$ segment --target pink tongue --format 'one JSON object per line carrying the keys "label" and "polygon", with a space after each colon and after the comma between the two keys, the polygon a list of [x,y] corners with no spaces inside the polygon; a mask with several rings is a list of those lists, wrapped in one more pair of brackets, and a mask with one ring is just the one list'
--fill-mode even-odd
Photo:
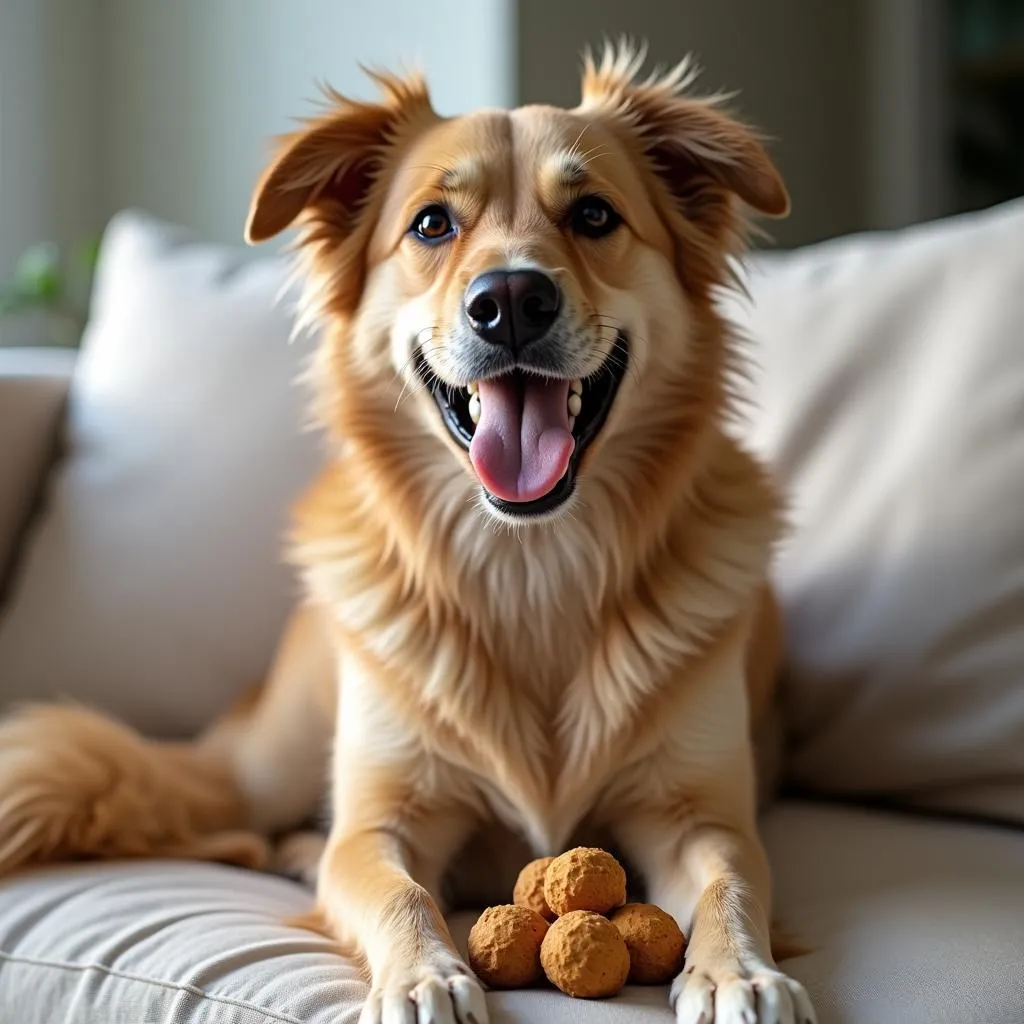
{"label": "pink tongue", "polygon": [[492,495],[510,502],[528,502],[544,496],[551,491],[566,472],[575,444],[569,427],[567,406],[569,381],[517,375],[479,382],[481,416],[475,431],[470,449],[471,461],[482,484]]}

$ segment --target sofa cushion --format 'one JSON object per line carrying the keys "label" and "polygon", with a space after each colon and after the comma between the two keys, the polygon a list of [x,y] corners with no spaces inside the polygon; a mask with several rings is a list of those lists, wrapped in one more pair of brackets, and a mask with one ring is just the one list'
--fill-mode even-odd
{"label": "sofa cushion", "polygon": [[163,735],[187,734],[200,727],[264,672],[296,587],[279,554],[289,506],[313,472],[318,458],[316,439],[301,431],[304,391],[294,383],[306,346],[287,344],[293,316],[287,302],[276,302],[288,272],[280,259],[249,259],[245,251],[199,244],[182,232],[130,211],[115,218],[104,237],[90,322],[70,390],[64,461],[55,473],[45,509],[37,521],[0,624],[0,702],[66,696],[118,713],[144,730]]}
{"label": "sofa cushion", "polygon": [[1024,832],[990,826],[845,807],[793,802],[781,804],[765,817],[762,830],[773,866],[778,911],[783,921],[813,952],[788,962],[787,969],[808,988],[822,1024],[1016,1024],[1024,1019],[1024,888],[1021,884],[1021,866],[1024,862]]}
{"label": "sofa cushion", "polygon": [[[310,909],[311,894],[288,881],[216,865],[181,862],[144,861],[55,868],[0,882],[0,1019],[25,1024],[110,1024],[114,1022],[166,1021],[175,1024],[356,1024],[368,989],[355,966],[339,954],[328,940],[284,923]],[[612,1003],[582,1005],[550,990],[492,994],[492,1024],[578,1024],[590,1018],[605,1024],[670,1024],[666,989],[628,990]],[[462,915],[452,925],[463,946],[473,915]]]}
{"label": "sofa cushion", "polygon": [[988,211],[891,234],[866,235],[754,261],[749,280],[753,301],[732,306],[753,339],[757,365],[753,437],[791,489],[793,529],[776,572],[787,622],[787,719],[792,731],[791,781],[822,794],[877,794],[905,802],[1024,819],[1024,200]]}
{"label": "sofa cushion", "polygon": [[356,968],[338,954],[327,939],[283,922],[310,909],[310,895],[289,881],[229,868],[198,863],[148,861],[59,868],[0,882],[0,1019],[23,1024],[100,1024],[154,1021],[182,1024],[355,1024],[366,989]]}
{"label": "sofa cushion", "polygon": [[8,574],[17,554],[18,542],[27,523],[53,456],[70,378],[74,366],[75,351],[65,349],[0,349],[0,606],[4,599]]}
{"label": "sofa cushion", "polygon": [[[174,862],[135,862],[63,867],[0,882],[0,1018],[26,1024],[108,1024],[112,1021],[169,1021],[185,1024],[355,1024],[366,989],[355,970],[321,937],[284,925],[282,920],[308,910],[311,895],[289,882],[220,866]],[[898,1021],[902,1024],[1018,1024],[1024,1017],[1020,964],[1024,961],[1024,889],[1020,884],[1024,835],[992,829],[841,808],[796,803],[778,807],[765,818],[764,829],[775,872],[780,916],[815,951],[785,964],[809,989],[823,1024],[855,1024]],[[628,988],[615,1000],[593,1003],[572,1000],[548,989],[488,994],[493,1024],[671,1024],[666,988]],[[452,930],[463,943],[473,916],[459,915]]]}

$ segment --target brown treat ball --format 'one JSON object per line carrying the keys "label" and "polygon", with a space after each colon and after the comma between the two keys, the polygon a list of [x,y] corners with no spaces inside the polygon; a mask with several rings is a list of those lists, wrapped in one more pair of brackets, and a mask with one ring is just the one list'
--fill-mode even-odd
{"label": "brown treat ball", "polygon": [[482,982],[494,988],[518,988],[528,986],[538,981],[542,974],[540,955],[541,946],[548,929],[548,924],[536,911],[520,906],[506,905],[493,907],[484,911],[470,932],[468,940],[469,964]]}
{"label": "brown treat ball", "polygon": [[629,953],[618,929],[605,918],[593,912],[572,911],[555,921],[550,927],[541,947],[541,961],[547,978],[563,992],[576,998],[602,998],[615,995],[625,983],[630,967]]}
{"label": "brown treat ball", "polygon": [[548,905],[544,895],[544,886],[546,870],[554,858],[546,857],[532,861],[523,868],[518,877],[513,894],[513,902],[517,905],[532,909],[550,922],[557,916]]}
{"label": "brown treat ball", "polygon": [[664,984],[670,982],[682,969],[685,950],[685,938],[674,918],[653,904],[629,903],[618,910],[609,918],[623,937],[630,956],[629,981],[635,984]]}
{"label": "brown treat ball", "polygon": [[569,851],[554,859],[548,868],[545,876],[544,893],[549,907],[559,916],[578,910],[584,910],[604,914],[622,905],[626,898],[626,873],[615,858],[603,850],[581,847]]}

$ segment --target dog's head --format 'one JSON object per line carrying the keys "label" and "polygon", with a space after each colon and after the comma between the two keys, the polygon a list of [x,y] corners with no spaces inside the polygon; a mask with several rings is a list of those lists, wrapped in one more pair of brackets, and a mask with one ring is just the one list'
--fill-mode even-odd
{"label": "dog's head", "polygon": [[332,94],[329,110],[286,139],[256,190],[247,227],[248,240],[259,242],[298,222],[313,313],[335,325],[321,361],[334,423],[357,448],[361,445],[411,478],[423,468],[425,435],[465,487],[486,497],[481,506],[505,520],[539,522],[570,506],[576,492],[609,480],[627,500],[662,473],[691,426],[720,402],[729,351],[713,311],[713,291],[729,279],[728,260],[742,234],[741,202],[761,213],[782,216],[789,206],[785,188],[757,136],[724,113],[716,101],[685,96],[691,77],[686,64],[662,77],[637,81],[640,61],[628,50],[608,50],[599,62],[586,61],[581,105],[572,110],[536,106],[443,119],[434,113],[421,80],[376,76],[384,96],[379,103],[357,103]]}

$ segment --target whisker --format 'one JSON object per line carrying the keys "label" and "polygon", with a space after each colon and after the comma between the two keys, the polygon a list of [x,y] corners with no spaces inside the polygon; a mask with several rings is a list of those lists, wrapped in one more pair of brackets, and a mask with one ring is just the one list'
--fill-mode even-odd
{"label": "whisker", "polygon": [[[596,312],[587,316],[587,322],[594,325],[598,331],[599,338],[604,342],[611,340],[613,344],[622,329],[622,322],[611,315]],[[613,347],[605,362],[624,370],[632,375],[634,380],[639,384],[640,380],[639,372],[634,363],[618,354]],[[647,344],[646,339],[634,332],[630,332],[631,336],[643,344]],[[603,336],[603,331],[611,331],[616,336],[610,339]]]}
{"label": "whisker", "polygon": [[412,395],[425,388],[425,384],[418,387],[414,385],[412,389],[408,387],[408,382],[405,381],[394,406],[393,413],[397,413],[398,410],[402,402],[407,395]]}
{"label": "whisker", "polygon": [[585,165],[591,160],[607,154],[608,149],[599,144],[582,154],[577,154],[577,158]]}
{"label": "whisker", "polygon": [[[408,367],[409,363],[419,354],[428,351],[436,351],[438,346],[428,350],[427,345],[433,342],[433,333],[439,329],[436,325],[430,325],[415,332],[413,336],[414,342],[413,349],[408,358],[401,368],[396,372],[396,376],[403,374]],[[425,333],[430,335],[425,343],[419,340]]]}
{"label": "whisker", "polygon": [[395,379],[403,378],[410,365],[417,356],[421,354],[421,349],[418,345],[407,359],[395,372]]}
{"label": "whisker", "polygon": [[423,350],[421,346],[418,346],[404,363],[400,369],[396,371],[395,378],[402,380],[402,387],[395,405],[394,410],[396,413],[409,387],[409,379],[406,373],[410,364]]}
{"label": "whisker", "polygon": [[[641,381],[638,369],[633,361],[622,355],[615,349],[614,344],[621,326],[617,320],[614,325],[606,324],[598,324],[598,336],[603,343],[611,340],[613,346],[599,369],[589,376],[594,377],[606,366],[611,366],[624,371],[631,376],[635,382],[639,385]],[[613,330],[615,337],[611,339],[602,336],[602,329]],[[641,343],[646,344],[646,339],[638,335],[633,334]]]}
{"label": "whisker", "polygon": [[419,355],[425,355],[436,352],[443,351],[444,346],[439,343],[433,343],[432,339],[429,341],[416,346],[414,350],[398,370],[396,370],[395,377],[400,376],[407,370],[410,363]]}
{"label": "whisker", "polygon": [[406,372],[411,362],[419,355],[425,355],[432,351],[439,351],[442,346],[433,344],[432,334],[435,328],[429,327],[416,333],[415,337],[419,338],[423,334],[429,331],[432,337],[426,342],[418,344],[403,365],[396,373],[396,377],[400,377],[403,382],[402,387],[394,408],[395,413],[405,398],[429,390],[434,384],[439,382],[436,372],[429,365],[425,363],[426,379],[415,383],[410,388],[410,382]]}
{"label": "whisker", "polygon": [[577,148],[583,137],[591,125],[588,121],[584,126],[575,140],[569,148],[568,154],[571,158],[577,156],[578,152]]}

